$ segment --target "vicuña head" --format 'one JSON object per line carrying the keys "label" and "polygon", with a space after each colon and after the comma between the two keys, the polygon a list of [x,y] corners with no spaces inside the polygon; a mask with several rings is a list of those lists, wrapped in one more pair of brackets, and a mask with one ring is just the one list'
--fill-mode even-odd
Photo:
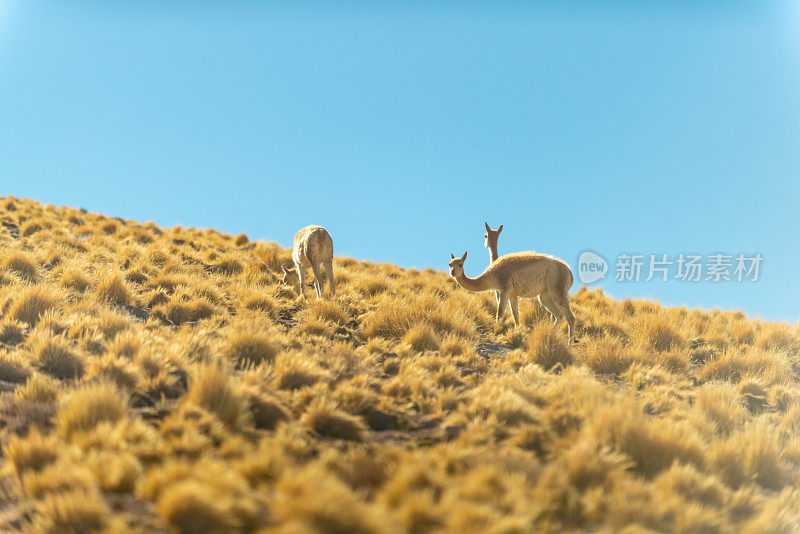
{"label": "vicu\u00f1a head", "polygon": [[460,276],[464,274],[463,267],[464,262],[467,256],[467,252],[466,250],[462,257],[456,258],[451,252],[451,261],[449,262],[450,274],[453,277],[457,279]]}
{"label": "vicu\u00f1a head", "polygon": [[499,236],[503,229],[502,223],[495,231],[491,229],[487,222],[485,222],[485,226],[486,232],[484,236],[485,239],[484,244],[485,248],[490,249],[491,262],[497,259],[498,242]]}
{"label": "vicu\u00f1a head", "polygon": [[286,285],[292,287],[296,287],[299,283],[299,277],[296,267],[287,268],[283,265],[283,275],[282,282]]}

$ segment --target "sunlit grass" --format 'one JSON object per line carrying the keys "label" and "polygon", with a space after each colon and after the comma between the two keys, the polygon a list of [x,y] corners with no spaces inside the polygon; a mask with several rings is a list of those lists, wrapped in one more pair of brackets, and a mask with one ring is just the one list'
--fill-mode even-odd
{"label": "sunlit grass", "polygon": [[742,313],[665,308],[654,302],[611,299],[600,290],[577,289],[570,298],[577,319],[576,344],[570,344],[535,301],[521,302],[522,326],[494,325],[494,295],[465,292],[444,274],[336,257],[337,297],[296,301],[296,292],[280,285],[282,267],[291,265],[290,251],[238,235],[182,227],[164,228],[9,197],[0,199],[0,220],[20,230],[18,238],[0,226],[0,511],[0,529],[52,532],[567,532],[794,532],[800,520],[800,326],[749,319]]}

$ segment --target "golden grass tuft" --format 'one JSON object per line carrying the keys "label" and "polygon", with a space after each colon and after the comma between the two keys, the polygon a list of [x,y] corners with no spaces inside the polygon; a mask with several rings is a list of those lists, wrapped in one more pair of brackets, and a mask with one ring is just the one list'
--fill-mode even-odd
{"label": "golden grass tuft", "polygon": [[270,430],[275,430],[279,424],[289,420],[289,414],[280,402],[276,399],[263,394],[250,394],[247,399],[250,417],[254,426],[259,429]]}
{"label": "golden grass tuft", "polygon": [[551,323],[540,323],[534,327],[527,341],[528,352],[533,362],[548,370],[556,366],[566,366],[570,365],[574,362],[575,358],[564,336],[555,329]]}
{"label": "golden grass tuft", "polygon": [[676,461],[701,467],[705,464],[702,443],[688,425],[681,425],[675,422],[665,425],[643,414],[635,406],[621,406],[601,410],[594,418],[590,432],[599,442],[612,447],[630,457],[635,464],[634,469],[644,475],[650,477],[669,467]]}
{"label": "golden grass tuft", "polygon": [[219,367],[208,367],[203,370],[192,383],[186,397],[187,401],[207,410],[213,414],[225,425],[229,428],[237,428],[246,423],[247,415],[247,407],[246,400],[242,392],[238,391],[228,376]]}
{"label": "golden grass tuft", "polygon": [[26,323],[32,326],[36,325],[40,317],[47,311],[56,308],[59,304],[61,300],[59,294],[51,288],[43,286],[30,286],[21,289],[15,296],[11,305],[8,311],[8,316],[12,318]]}
{"label": "golden grass tuft", "polygon": [[188,301],[178,301],[172,300],[155,308],[154,312],[161,315],[165,320],[174,325],[180,325],[188,323],[193,323],[211,317],[215,311],[213,305],[203,298],[195,298]]}
{"label": "golden grass tuft", "polygon": [[38,266],[36,261],[27,254],[20,252],[15,252],[5,258],[3,264],[5,268],[27,282],[36,282],[40,275]]}
{"label": "golden grass tuft", "polygon": [[32,370],[27,360],[16,353],[0,352],[0,380],[15,383],[23,383],[31,376]]}
{"label": "golden grass tuft", "polygon": [[406,332],[402,339],[403,343],[411,347],[413,351],[420,352],[438,350],[440,345],[440,340],[432,328],[428,325],[424,323],[418,323]]}
{"label": "golden grass tuft", "polygon": [[62,447],[56,436],[44,436],[35,430],[24,438],[12,436],[4,449],[4,453],[16,475],[20,477],[30,471],[40,471],[47,466],[56,462],[60,455]]}
{"label": "golden grass tuft", "polygon": [[659,352],[668,351],[672,349],[681,347],[684,343],[684,339],[677,329],[664,319],[653,319],[651,320],[644,320],[641,326],[643,334],[652,348]]}
{"label": "golden grass tuft", "polygon": [[101,300],[119,306],[124,306],[130,304],[132,299],[131,293],[123,276],[117,270],[106,274],[98,283],[96,289],[96,295]]}
{"label": "golden grass tuft", "polygon": [[275,361],[275,382],[278,388],[293,390],[313,385],[328,378],[327,373],[311,362],[304,359],[299,354],[283,354]]}
{"label": "golden grass tuft", "polygon": [[[62,533],[102,533],[112,531],[119,528],[118,522],[113,520],[109,507],[99,495],[78,491],[62,493],[56,493],[45,497],[37,509],[31,529],[32,532],[53,534]],[[117,528],[110,529],[111,525],[117,523]]]}
{"label": "golden grass tuft", "polygon": [[366,428],[361,419],[329,405],[315,403],[309,406],[301,418],[301,423],[317,434],[327,438],[354,441],[362,441]]}
{"label": "golden grass tuft", "polygon": [[59,379],[79,378],[84,375],[85,359],[63,336],[52,336],[48,330],[29,340],[29,356],[33,364],[41,371]]}
{"label": "golden grass tuft", "polygon": [[784,455],[784,445],[777,436],[770,432],[764,422],[755,422],[731,435],[726,441],[716,443],[709,452],[709,465],[730,487],[737,488],[751,481],[771,490],[779,490],[797,478],[797,469],[792,469]]}
{"label": "golden grass tuft", "polygon": [[204,532],[231,532],[241,530],[241,525],[225,505],[221,503],[219,497],[211,485],[201,484],[195,481],[187,480],[170,486],[158,500],[157,507],[159,514],[179,532],[185,533]]}
{"label": "golden grass tuft", "polygon": [[279,347],[275,342],[271,336],[253,330],[245,329],[232,331],[224,341],[221,350],[227,360],[239,367],[251,365],[258,365],[264,362],[271,363],[279,351]]}
{"label": "golden grass tuft", "polygon": [[75,391],[67,401],[66,405],[59,411],[58,430],[63,436],[70,437],[77,433],[91,430],[101,422],[109,422],[113,423],[127,417],[128,411],[127,402],[114,386],[106,383],[93,383]]}
{"label": "golden grass tuft", "polygon": [[7,345],[14,346],[20,344],[25,338],[26,329],[24,324],[14,320],[5,319],[5,320],[0,321],[0,343]]}
{"label": "golden grass tuft", "polygon": [[618,376],[626,372],[635,361],[635,357],[630,348],[614,338],[609,337],[601,339],[591,347],[581,352],[580,357],[580,361],[592,369],[595,373],[603,375],[613,375]]}

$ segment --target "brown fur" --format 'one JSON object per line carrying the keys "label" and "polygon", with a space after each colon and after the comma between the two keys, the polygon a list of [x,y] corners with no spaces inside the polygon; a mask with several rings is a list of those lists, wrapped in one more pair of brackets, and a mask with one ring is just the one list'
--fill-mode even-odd
{"label": "brown fur", "polygon": [[494,290],[500,292],[496,320],[501,320],[508,302],[510,305],[515,324],[519,326],[518,298],[540,298],[543,305],[553,314],[556,323],[565,318],[569,328],[569,336],[572,340],[574,327],[574,315],[570,309],[568,291],[573,281],[571,270],[564,261],[549,255],[532,252],[521,252],[504,255],[490,264],[482,274],[475,278],[469,278],[464,274],[463,267],[467,252],[460,258],[455,258],[451,253],[450,273],[463,288],[472,291]]}
{"label": "brown fur", "polygon": [[314,285],[318,300],[322,297],[324,290],[324,281],[321,268],[324,264],[326,275],[330,284],[331,294],[335,296],[335,286],[332,263],[333,255],[333,245],[331,236],[322,226],[312,225],[302,229],[295,234],[292,258],[295,266],[289,270],[284,267],[283,282],[288,285],[299,285],[299,294],[298,299],[302,299],[304,295],[304,281],[306,269],[311,266],[314,276]]}

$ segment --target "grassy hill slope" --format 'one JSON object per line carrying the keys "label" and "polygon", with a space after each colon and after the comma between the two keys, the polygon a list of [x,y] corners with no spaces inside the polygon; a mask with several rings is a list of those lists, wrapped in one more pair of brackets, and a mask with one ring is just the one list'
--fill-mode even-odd
{"label": "grassy hill slope", "polygon": [[295,291],[280,286],[281,265],[290,265],[290,250],[210,230],[168,229],[15,198],[1,198],[0,213],[0,529],[45,532],[476,532],[585,531],[800,532],[800,326],[749,320],[744,314],[667,308],[651,302],[611,299],[598,290],[578,289],[571,298],[577,321],[578,344],[568,346],[564,331],[555,331],[536,302],[522,302],[522,328],[494,327],[494,295],[467,293],[443,273],[336,258],[337,298],[297,303]]}

